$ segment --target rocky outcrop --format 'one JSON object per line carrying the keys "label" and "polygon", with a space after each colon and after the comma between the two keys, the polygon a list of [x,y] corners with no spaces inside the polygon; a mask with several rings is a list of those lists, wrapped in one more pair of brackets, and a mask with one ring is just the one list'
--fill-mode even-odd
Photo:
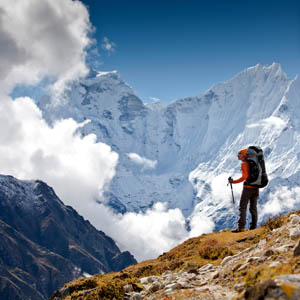
{"label": "rocky outcrop", "polygon": [[137,262],[129,252],[122,253],[113,240],[95,228],[87,221],[82,218],[72,207],[64,205],[56,195],[52,188],[41,181],[21,181],[9,176],[0,175],[0,291],[1,299],[47,299],[51,294],[65,283],[81,276],[120,270]]}
{"label": "rocky outcrop", "polygon": [[247,288],[242,297],[237,299],[240,300],[249,299],[253,300],[268,299],[277,300],[275,299],[286,300],[296,300],[300,299],[300,281],[299,274],[294,275],[283,275],[275,277],[275,280],[270,279],[251,287]]}

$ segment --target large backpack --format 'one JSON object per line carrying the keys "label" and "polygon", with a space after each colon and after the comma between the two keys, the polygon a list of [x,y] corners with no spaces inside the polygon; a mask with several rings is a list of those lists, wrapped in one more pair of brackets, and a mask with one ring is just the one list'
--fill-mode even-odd
{"label": "large backpack", "polygon": [[255,186],[253,187],[261,188],[265,187],[268,183],[268,177],[266,171],[264,158],[263,151],[260,147],[256,146],[250,146],[247,150],[247,157],[246,161],[247,161],[249,165],[250,177],[245,181],[245,185]]}

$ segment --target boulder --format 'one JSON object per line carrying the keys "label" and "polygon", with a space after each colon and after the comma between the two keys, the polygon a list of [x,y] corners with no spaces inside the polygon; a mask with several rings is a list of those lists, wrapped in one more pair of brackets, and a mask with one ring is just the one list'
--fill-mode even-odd
{"label": "boulder", "polygon": [[227,263],[233,259],[233,256],[228,256],[224,258],[221,263],[222,266],[226,265]]}
{"label": "boulder", "polygon": [[130,293],[134,291],[133,286],[130,284],[128,284],[123,287],[125,288],[123,288],[125,293]]}
{"label": "boulder", "polygon": [[294,256],[296,256],[300,255],[300,241],[299,241],[294,250]]}
{"label": "boulder", "polygon": [[293,239],[300,237],[300,230],[299,228],[295,228],[291,230],[290,233],[290,238]]}
{"label": "boulder", "polygon": [[271,248],[269,249],[267,249],[264,254],[264,256],[269,257],[275,254],[274,250]]}
{"label": "boulder", "polygon": [[173,283],[172,283],[166,286],[166,290],[173,291],[179,289],[181,289],[182,286],[177,282]]}
{"label": "boulder", "polygon": [[142,295],[138,293],[135,293],[130,296],[130,300],[142,300]]}
{"label": "boulder", "polygon": [[282,285],[283,284],[291,284],[297,286],[300,290],[300,274],[286,274],[288,275],[284,275],[276,276],[275,280],[278,284]]}
{"label": "boulder", "polygon": [[151,283],[151,285],[147,287],[148,290],[153,293],[158,291],[164,288],[165,286],[165,285],[158,281],[154,281],[156,282]]}
{"label": "boulder", "polygon": [[150,277],[145,277],[140,279],[141,284],[145,285],[151,283],[152,283],[160,279],[160,277],[156,276],[148,276]]}
{"label": "boulder", "polygon": [[290,222],[290,223],[295,225],[300,224],[300,216],[296,214],[291,214],[289,218]]}

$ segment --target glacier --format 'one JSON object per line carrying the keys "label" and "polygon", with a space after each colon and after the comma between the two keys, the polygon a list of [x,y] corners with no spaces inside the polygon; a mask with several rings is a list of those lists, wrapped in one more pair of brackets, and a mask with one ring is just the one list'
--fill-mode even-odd
{"label": "glacier", "polygon": [[[119,213],[132,212],[144,212],[158,202],[166,202],[169,209],[180,208],[187,219],[197,214],[212,218],[216,225],[216,230],[235,226],[237,214],[237,204],[232,205],[230,189],[227,185],[227,178],[231,176],[236,177],[240,175],[240,164],[237,158],[238,150],[253,145],[259,145],[264,150],[267,170],[270,181],[268,186],[260,191],[259,222],[276,213],[284,213],[290,210],[300,208],[300,200],[297,199],[300,175],[298,161],[300,157],[300,81],[299,77],[291,79],[286,75],[278,62],[268,66],[258,65],[248,68],[225,82],[216,84],[204,93],[197,96],[179,99],[169,104],[158,101],[154,103],[144,104],[133,89],[123,80],[117,71],[107,72],[99,72],[92,70],[86,78],[72,84],[66,92],[64,100],[54,104],[49,96],[45,96],[40,99],[39,105],[45,119],[51,124],[59,119],[72,118],[78,122],[89,120],[81,129],[81,134],[86,135],[93,133],[97,136],[97,141],[108,145],[120,156],[115,176],[105,190],[103,197],[99,200]],[[234,193],[237,203],[242,185],[234,186]],[[281,199],[284,193],[292,200]],[[268,206],[277,206],[272,211]]]}

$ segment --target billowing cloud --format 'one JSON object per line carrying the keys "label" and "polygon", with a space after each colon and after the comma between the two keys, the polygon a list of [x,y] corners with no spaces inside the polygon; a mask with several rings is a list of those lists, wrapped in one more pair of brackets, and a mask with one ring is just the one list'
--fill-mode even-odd
{"label": "billowing cloud", "polygon": [[285,186],[275,189],[277,190],[270,196],[268,201],[264,204],[260,210],[261,210],[261,217],[264,217],[265,215],[272,216],[278,215],[285,212],[298,209],[300,208],[300,187],[296,187],[290,188],[289,188]]}
{"label": "billowing cloud", "polygon": [[[238,174],[234,174],[222,173],[212,178],[210,186],[211,186],[211,198],[212,198],[215,205],[221,204],[225,204],[229,206],[231,206],[232,201],[232,197],[231,188],[229,184],[228,186],[228,177],[232,176],[235,179],[239,178],[242,175]],[[242,190],[243,184],[234,184],[236,185],[232,185],[233,192],[233,196],[236,202],[238,202],[239,198],[239,196]]]}
{"label": "billowing cloud", "polygon": [[151,160],[144,157],[142,157],[135,153],[129,153],[128,156],[132,162],[133,161],[136,164],[143,167],[142,168],[143,170],[150,169],[155,169],[156,165],[157,165],[157,161],[155,160]]}
{"label": "billowing cloud", "polygon": [[247,125],[248,128],[252,128],[261,127],[265,130],[269,132],[271,130],[276,132],[277,133],[282,131],[286,126],[286,121],[285,121],[278,117],[273,116],[270,116],[270,117],[259,121],[259,122]]}
{"label": "billowing cloud", "polygon": [[144,213],[138,213],[130,212],[123,215],[118,215],[114,214],[106,207],[101,204],[102,210],[94,204],[90,203],[89,214],[89,218],[91,222],[115,239],[122,250],[128,250],[132,252],[138,261],[154,258],[176,246],[180,243],[189,238],[205,233],[212,232],[214,225],[210,219],[199,215],[194,216],[190,221],[191,232],[186,229],[186,221],[180,209],[167,209],[166,203],[156,203],[153,208],[149,209]]}
{"label": "billowing cloud", "polygon": [[21,179],[42,179],[55,188],[56,194],[66,203],[80,209],[88,201],[93,201],[100,197],[102,191],[106,184],[111,180],[115,173],[115,169],[118,159],[118,155],[111,151],[110,147],[102,143],[96,143],[96,136],[91,134],[87,136],[83,137],[76,133],[78,128],[84,124],[77,124],[73,119],[62,120],[49,127],[43,119],[40,111],[31,98],[19,98],[14,101],[2,101],[0,108],[1,117],[0,120],[2,130],[0,130],[0,157],[1,173],[13,175]]}
{"label": "billowing cloud", "polygon": [[17,85],[37,85],[47,77],[52,84],[51,89],[60,93],[65,87],[66,82],[78,78],[86,73],[87,69],[85,63],[87,47],[92,43],[89,37],[91,26],[87,9],[81,2],[69,0],[30,0],[26,1],[18,0],[13,1],[5,0],[0,0],[0,43],[1,47],[0,56],[0,89],[2,94],[0,98],[0,156],[1,172],[13,175],[19,178],[28,179],[36,178],[41,179],[53,186],[60,197],[68,204],[74,204],[82,202],[86,198],[98,198],[106,183],[114,176],[114,169],[118,159],[117,154],[110,151],[110,147],[100,143],[96,143],[96,137],[92,135],[82,138],[75,132],[83,124],[78,124],[73,120],[63,120],[49,127],[43,119],[41,113],[31,98],[20,98],[13,101],[6,95]]}
{"label": "billowing cloud", "polygon": [[8,0],[0,0],[0,43],[1,47],[0,56],[0,88],[7,93],[17,84],[37,84],[45,77],[52,78],[55,83],[52,87],[55,91],[61,91],[67,81],[76,78],[85,74],[87,70],[85,63],[86,49],[91,43],[89,36],[91,26],[87,9],[81,2],[69,0],[25,0],[16,0],[12,1]]}
{"label": "billowing cloud", "polygon": [[107,37],[104,37],[102,43],[102,49],[108,52],[108,54],[110,54],[114,52],[116,48],[116,44],[108,39]]}
{"label": "billowing cloud", "polygon": [[210,233],[214,230],[215,226],[214,222],[209,218],[206,216],[202,214],[196,214],[191,218],[190,223],[190,231],[188,235],[189,238],[195,237],[200,235],[204,233]]}

